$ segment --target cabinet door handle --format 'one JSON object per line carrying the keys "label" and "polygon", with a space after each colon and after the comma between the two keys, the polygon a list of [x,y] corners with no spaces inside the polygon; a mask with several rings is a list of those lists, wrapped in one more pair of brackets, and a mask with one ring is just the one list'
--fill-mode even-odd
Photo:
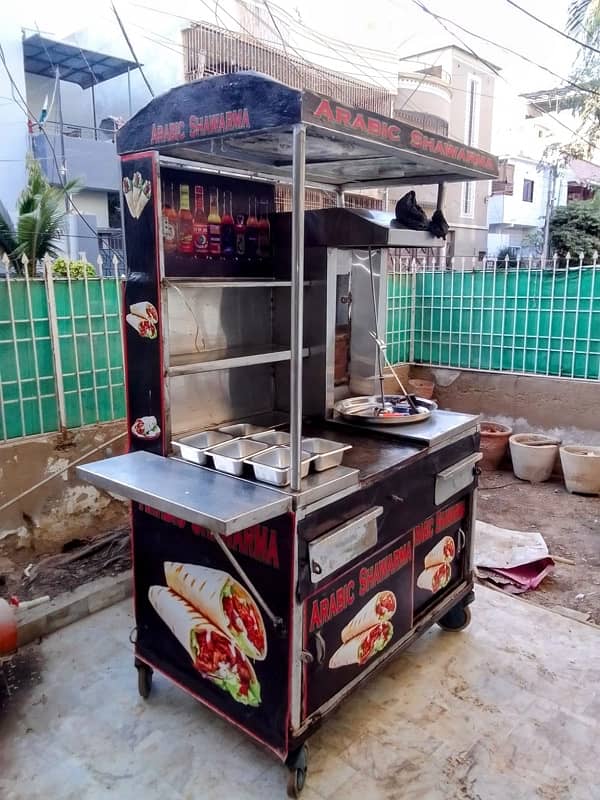
{"label": "cabinet door handle", "polygon": [[315,660],[317,664],[321,664],[325,660],[326,650],[326,644],[321,634],[318,630],[315,635],[315,649],[316,651]]}

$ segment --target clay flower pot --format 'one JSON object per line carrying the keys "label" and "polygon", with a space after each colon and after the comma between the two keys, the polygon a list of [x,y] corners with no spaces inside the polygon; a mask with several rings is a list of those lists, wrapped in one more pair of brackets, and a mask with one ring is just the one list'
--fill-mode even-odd
{"label": "clay flower pot", "polygon": [[408,390],[412,393],[424,399],[432,399],[435,387],[435,383],[431,381],[416,379],[409,379],[408,384]]}
{"label": "clay flower pot", "polygon": [[480,465],[483,469],[497,469],[504,458],[507,451],[509,438],[512,434],[512,430],[510,427],[488,421],[482,421],[480,427],[480,449],[483,455]]}
{"label": "clay flower pot", "polygon": [[600,446],[570,445],[560,447],[560,458],[567,490],[572,493],[592,494],[600,494]]}
{"label": "clay flower pot", "polygon": [[519,478],[533,483],[546,481],[550,478],[556,461],[560,440],[539,434],[522,433],[513,435],[509,438],[509,442],[514,474]]}

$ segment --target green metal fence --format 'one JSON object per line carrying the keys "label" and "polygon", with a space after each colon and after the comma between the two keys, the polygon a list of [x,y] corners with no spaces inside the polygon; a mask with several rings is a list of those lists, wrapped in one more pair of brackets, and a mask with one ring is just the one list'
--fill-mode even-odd
{"label": "green metal fence", "polygon": [[[393,354],[412,352],[412,362],[428,365],[598,380],[600,376],[600,267],[596,265],[559,269],[555,259],[543,268],[526,265],[518,269],[505,269],[501,264],[485,270],[418,269],[414,263],[408,275],[391,274],[389,278],[388,341],[393,342]],[[393,312],[402,279],[413,280],[414,292],[412,322],[409,330]]]}
{"label": "green metal fence", "polygon": [[121,290],[119,278],[69,280],[52,278],[50,288],[46,278],[9,278],[0,280],[0,440],[43,433],[125,417],[123,354],[120,323]]}

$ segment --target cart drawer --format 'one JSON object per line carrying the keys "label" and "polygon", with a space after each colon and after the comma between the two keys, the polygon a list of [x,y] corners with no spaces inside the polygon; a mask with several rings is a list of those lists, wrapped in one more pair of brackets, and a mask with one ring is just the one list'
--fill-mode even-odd
{"label": "cart drawer", "polygon": [[436,475],[435,490],[435,503],[437,507],[442,504],[455,494],[469,486],[474,481],[474,466],[483,457],[481,452],[477,452],[448,467]]}
{"label": "cart drawer", "polygon": [[318,583],[377,544],[377,518],[383,514],[383,506],[374,507],[314,540],[308,545],[311,580],[312,583]]}

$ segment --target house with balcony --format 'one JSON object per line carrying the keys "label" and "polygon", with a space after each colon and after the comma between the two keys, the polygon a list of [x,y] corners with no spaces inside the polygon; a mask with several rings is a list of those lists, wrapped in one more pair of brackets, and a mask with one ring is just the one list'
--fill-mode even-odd
{"label": "house with balcony", "polygon": [[38,121],[43,111],[48,114],[42,124],[30,119],[28,125],[31,152],[40,163],[49,183],[57,185],[76,178],[80,185],[75,201],[79,214],[69,214],[64,251],[74,258],[84,251],[89,261],[95,262],[100,251],[108,271],[113,256],[122,254],[120,207],[120,168],[116,153],[115,134],[122,120],[109,114],[98,114],[96,92],[99,86],[139,68],[135,62],[46,37],[36,34],[23,39],[22,46],[27,106]]}
{"label": "house with balcony", "polygon": [[[499,68],[458,46],[449,46],[413,54],[400,59],[397,95],[394,106],[395,116],[439,135],[448,136],[472,147],[490,151],[491,147],[495,76]],[[450,230],[447,240],[446,257],[483,258],[487,249],[487,197],[490,189],[485,182],[450,183],[445,189],[444,211]],[[436,207],[436,190],[430,187],[416,187],[418,201],[430,215]],[[399,196],[401,192],[395,191],[393,197]]]}
{"label": "house with balcony", "polygon": [[541,162],[537,159],[521,155],[501,158],[499,166],[499,179],[492,182],[492,190],[487,207],[489,232],[488,237],[488,256],[493,258],[500,253],[507,253],[511,259],[539,256],[541,249],[541,234],[548,211],[567,202],[567,181],[564,169],[558,169],[553,176],[554,167]]}

